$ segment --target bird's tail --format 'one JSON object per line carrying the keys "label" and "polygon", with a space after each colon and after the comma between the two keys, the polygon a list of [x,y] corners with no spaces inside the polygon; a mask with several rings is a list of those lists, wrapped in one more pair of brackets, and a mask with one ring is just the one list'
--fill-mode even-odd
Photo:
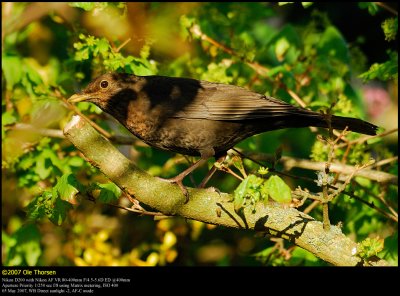
{"label": "bird's tail", "polygon": [[[342,117],[336,116],[332,116],[331,119],[331,124],[332,128],[340,130],[344,130],[347,125],[348,129],[348,130],[359,133],[370,135],[376,135],[378,127],[375,125],[357,118]],[[325,119],[325,123],[328,125],[327,121]]]}
{"label": "bird's tail", "polygon": [[[285,114],[286,120],[279,121],[275,119],[277,123],[281,122],[279,128],[292,127],[299,127],[312,126],[325,128],[329,128],[329,125],[331,125],[333,129],[344,130],[347,126],[347,130],[368,135],[377,135],[378,126],[362,120],[361,119],[345,117],[337,116],[332,115],[331,117],[315,112],[307,110],[302,109],[300,110],[298,109],[294,112],[290,112],[290,115]],[[328,123],[330,120],[330,124]]]}

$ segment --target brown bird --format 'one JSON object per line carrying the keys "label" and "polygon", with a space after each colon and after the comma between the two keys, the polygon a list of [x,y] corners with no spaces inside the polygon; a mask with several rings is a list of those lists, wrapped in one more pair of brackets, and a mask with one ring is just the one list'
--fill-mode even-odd
{"label": "brown bird", "polygon": [[[298,128],[310,126],[328,128],[327,116],[322,114],[297,107],[271,97],[256,93],[241,87],[186,78],[180,78],[157,76],[140,76],[118,73],[107,73],[95,79],[79,94],[75,94],[70,98],[69,102],[89,101],[95,104],[116,119],[132,133],[150,146],[192,156],[201,156],[200,160],[178,175],[168,181],[178,184],[188,199],[187,191],[182,182],[185,177],[211,157],[223,158],[227,151],[242,140],[259,133],[285,128]],[[360,119],[335,116],[330,118],[332,128],[342,130],[347,127],[351,131],[375,136],[378,127]]]}

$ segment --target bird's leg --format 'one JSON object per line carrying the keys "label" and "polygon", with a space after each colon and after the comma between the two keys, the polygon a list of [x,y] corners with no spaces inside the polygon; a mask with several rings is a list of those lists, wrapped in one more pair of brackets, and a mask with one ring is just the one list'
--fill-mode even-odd
{"label": "bird's leg", "polygon": [[164,180],[171,183],[176,183],[181,189],[186,198],[185,204],[189,201],[189,196],[187,188],[183,185],[183,179],[192,172],[207,161],[208,159],[214,155],[214,151],[213,150],[209,151],[208,150],[204,152],[201,152],[201,158],[196,162],[188,168],[176,176],[172,178],[166,179],[162,179]]}
{"label": "bird's leg", "polygon": [[[204,188],[208,182],[212,177],[215,172],[216,172],[218,168],[214,165],[213,166],[206,175],[203,179],[201,183],[199,184],[198,188]],[[220,164],[226,159],[227,155],[225,152],[223,155],[219,157],[216,161],[216,163]]]}

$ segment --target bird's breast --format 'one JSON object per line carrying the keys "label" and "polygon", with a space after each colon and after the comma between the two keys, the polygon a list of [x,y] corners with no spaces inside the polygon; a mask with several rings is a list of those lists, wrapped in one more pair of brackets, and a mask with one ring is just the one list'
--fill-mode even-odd
{"label": "bird's breast", "polygon": [[222,122],[207,120],[192,120],[184,119],[170,118],[165,120],[162,124],[156,124],[153,122],[143,122],[134,125],[132,132],[149,145],[160,149],[167,150],[183,154],[196,156],[200,155],[202,151],[208,151],[212,148],[216,153],[228,150],[229,149],[248,135],[245,131],[243,125],[239,123]]}

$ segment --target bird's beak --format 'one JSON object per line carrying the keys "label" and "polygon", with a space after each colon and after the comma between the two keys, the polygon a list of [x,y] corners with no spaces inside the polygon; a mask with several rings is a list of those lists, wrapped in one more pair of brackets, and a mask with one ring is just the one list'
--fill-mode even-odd
{"label": "bird's beak", "polygon": [[75,103],[85,101],[90,99],[91,97],[91,95],[89,94],[75,94],[71,96],[67,101],[71,103]]}

